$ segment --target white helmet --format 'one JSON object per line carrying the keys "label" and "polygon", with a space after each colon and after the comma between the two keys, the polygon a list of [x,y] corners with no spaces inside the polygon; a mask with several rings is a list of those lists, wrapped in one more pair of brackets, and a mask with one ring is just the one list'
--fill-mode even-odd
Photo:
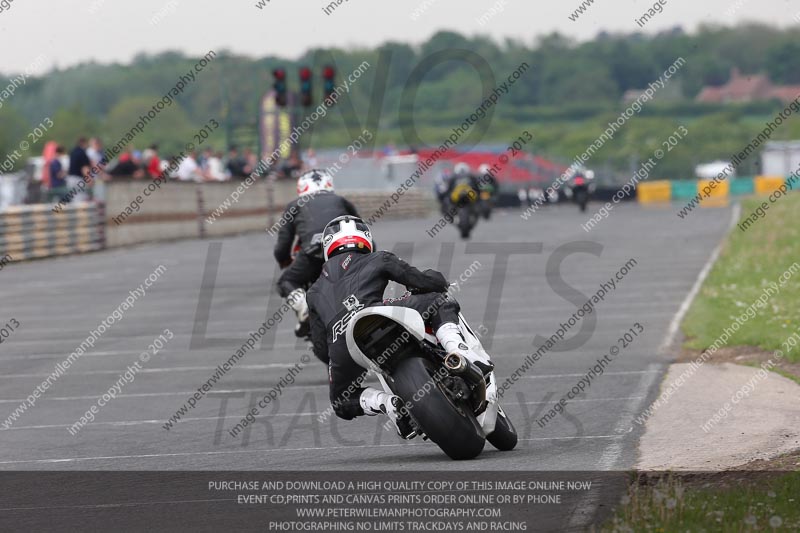
{"label": "white helmet", "polygon": [[454,173],[459,176],[461,176],[469,174],[471,170],[469,164],[463,162],[457,163],[454,168]]}
{"label": "white helmet", "polygon": [[490,172],[490,166],[487,164],[481,164],[479,168],[479,174],[483,175],[491,173]]}
{"label": "white helmet", "polygon": [[369,226],[360,218],[348,215],[343,215],[332,220],[325,226],[322,239],[325,261],[339,253],[350,251],[361,253],[370,253],[374,251],[374,244]]}
{"label": "white helmet", "polygon": [[333,178],[326,170],[314,169],[303,174],[298,178],[297,187],[297,192],[299,196],[317,193],[321,191],[334,191]]}

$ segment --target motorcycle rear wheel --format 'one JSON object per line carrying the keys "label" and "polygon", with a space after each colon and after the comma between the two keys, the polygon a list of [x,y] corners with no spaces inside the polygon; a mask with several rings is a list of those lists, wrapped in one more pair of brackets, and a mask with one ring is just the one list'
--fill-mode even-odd
{"label": "motorcycle rear wheel", "polygon": [[411,357],[400,362],[392,375],[395,391],[406,403],[412,416],[420,426],[429,439],[436,443],[451,459],[458,460],[472,459],[479,455],[484,448],[485,440],[483,432],[467,402],[453,402],[444,391],[444,387],[433,378],[439,368],[428,360],[417,357]]}
{"label": "motorcycle rear wheel", "polygon": [[474,224],[472,220],[472,214],[469,206],[462,206],[459,211],[459,221],[458,225],[462,239],[469,239],[470,235],[472,229]]}
{"label": "motorcycle rear wheel", "polygon": [[587,207],[588,201],[588,193],[584,191],[578,191],[576,194],[576,199],[579,205],[580,212],[585,212]]}
{"label": "motorcycle rear wheel", "polygon": [[516,430],[511,422],[502,410],[499,410],[494,431],[486,437],[490,444],[500,451],[508,451],[512,450],[516,447],[518,440],[518,436]]}

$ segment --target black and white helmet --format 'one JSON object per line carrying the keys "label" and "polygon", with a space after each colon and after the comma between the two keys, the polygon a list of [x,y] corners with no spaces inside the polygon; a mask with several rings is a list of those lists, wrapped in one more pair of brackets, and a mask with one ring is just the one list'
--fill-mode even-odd
{"label": "black and white helmet", "polygon": [[351,251],[361,253],[370,253],[374,251],[374,243],[369,226],[360,218],[348,215],[344,215],[336,218],[329,222],[324,229],[322,239],[325,261],[342,252]]}
{"label": "black and white helmet", "polygon": [[299,196],[303,196],[316,193],[322,191],[334,191],[333,178],[326,170],[314,169],[303,174],[298,178],[297,187],[297,192]]}

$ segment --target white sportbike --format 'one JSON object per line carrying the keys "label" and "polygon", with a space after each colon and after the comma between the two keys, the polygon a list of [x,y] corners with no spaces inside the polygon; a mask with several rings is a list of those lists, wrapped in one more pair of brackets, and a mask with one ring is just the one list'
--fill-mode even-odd
{"label": "white sportbike", "polygon": [[498,403],[497,384],[492,365],[480,341],[460,313],[458,325],[469,349],[483,362],[482,368],[462,356],[445,352],[430,329],[426,329],[421,313],[413,309],[395,306],[372,306],[360,310],[349,320],[346,332],[346,340],[350,355],[359,366],[375,372],[385,392],[401,397],[417,434],[436,443],[451,459],[473,459],[480,454],[487,439],[497,450],[508,451],[515,447],[518,439],[516,430]]}

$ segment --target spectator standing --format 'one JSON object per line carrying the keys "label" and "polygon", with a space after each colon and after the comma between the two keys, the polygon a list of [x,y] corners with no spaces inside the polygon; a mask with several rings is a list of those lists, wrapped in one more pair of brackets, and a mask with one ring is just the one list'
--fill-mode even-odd
{"label": "spectator standing", "polygon": [[48,200],[51,202],[56,202],[62,199],[67,202],[66,196],[68,191],[66,178],[67,173],[61,161],[65,153],[65,148],[60,145],[56,147],[55,155],[48,165],[49,179]]}
{"label": "spectator standing", "polygon": [[236,146],[231,146],[225,162],[225,168],[232,178],[242,178],[246,176],[245,169],[246,164],[244,158],[238,154],[238,150]]}
{"label": "spectator standing", "polygon": [[256,154],[249,148],[245,148],[243,156],[245,161],[244,174],[246,176],[248,176],[255,171],[258,166],[258,158]]}
{"label": "spectator standing", "polygon": [[157,144],[152,144],[148,150],[145,150],[144,160],[146,165],[146,176],[151,179],[155,178],[161,174],[161,161],[159,157],[158,148]]}
{"label": "spectator standing", "polygon": [[76,188],[81,181],[86,181],[86,186],[83,193],[79,188],[77,193],[74,197],[76,201],[86,201],[92,199],[93,176],[89,175],[92,164],[87,154],[88,142],[86,138],[81,137],[70,153],[69,158],[70,161],[67,176],[67,186],[71,189]]}
{"label": "spectator standing", "polygon": [[94,182],[94,186],[92,190],[94,198],[101,201],[105,201],[105,182],[110,181],[111,176],[104,170],[109,162],[104,153],[102,142],[98,138],[94,137],[89,139],[89,146],[86,151],[93,169],[98,169],[93,177],[95,178]]}
{"label": "spectator standing", "polygon": [[101,141],[97,138],[92,137],[89,141],[89,145],[86,151],[88,157],[93,166],[98,166],[103,165],[108,163],[105,158]]}

